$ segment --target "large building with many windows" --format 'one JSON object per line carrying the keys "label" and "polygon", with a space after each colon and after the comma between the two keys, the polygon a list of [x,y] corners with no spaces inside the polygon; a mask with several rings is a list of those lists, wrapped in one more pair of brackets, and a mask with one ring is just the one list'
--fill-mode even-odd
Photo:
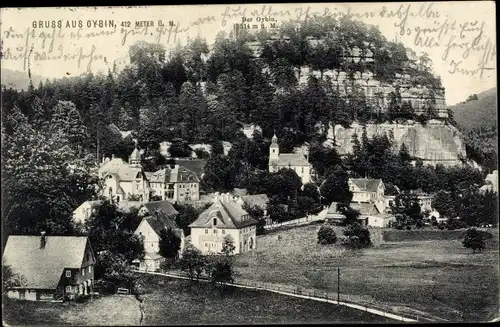
{"label": "large building with many windows", "polygon": [[197,201],[199,200],[199,194],[200,190],[199,188],[200,180],[196,173],[180,165],[176,165],[173,167],[169,167],[153,172],[145,172],[150,185],[152,194],[161,197],[162,200],[168,200],[172,202]]}
{"label": "large building with many windows", "polygon": [[235,248],[234,254],[244,253],[256,248],[256,226],[258,222],[250,217],[248,213],[244,210],[234,201],[217,199],[211,206],[201,213],[197,219],[189,226],[191,230],[191,241],[192,245],[200,250],[203,254],[216,253],[221,252],[224,238],[229,235],[233,238]]}

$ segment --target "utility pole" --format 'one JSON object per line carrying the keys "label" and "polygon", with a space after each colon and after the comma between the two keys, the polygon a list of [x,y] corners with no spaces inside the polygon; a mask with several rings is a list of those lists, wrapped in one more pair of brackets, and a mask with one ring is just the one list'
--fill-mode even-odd
{"label": "utility pole", "polygon": [[340,302],[340,268],[338,265],[337,270],[338,275],[337,286],[337,301],[339,305]]}
{"label": "utility pole", "polygon": [[97,164],[99,167],[100,162],[99,153],[99,122],[97,122],[96,127],[96,152]]}

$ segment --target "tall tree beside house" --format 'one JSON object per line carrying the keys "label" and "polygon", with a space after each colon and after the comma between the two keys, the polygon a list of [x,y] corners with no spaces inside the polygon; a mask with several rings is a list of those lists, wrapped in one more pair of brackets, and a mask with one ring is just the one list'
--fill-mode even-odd
{"label": "tall tree beside house", "polygon": [[103,251],[107,251],[113,254],[119,255],[123,255],[128,262],[138,258],[142,258],[144,254],[144,248],[142,239],[138,236],[133,234],[133,230],[128,230],[121,228],[125,218],[123,213],[117,209],[116,205],[108,201],[103,201],[96,211],[86,222],[86,227],[88,231],[88,236],[93,248],[96,253]]}
{"label": "tall tree beside house", "polygon": [[321,186],[320,191],[322,197],[325,201],[327,205],[332,202],[340,202],[349,203],[352,197],[352,194],[349,190],[348,181],[348,177],[347,173],[341,166],[337,165],[328,172],[328,176]]}
{"label": "tall tree beside house", "polygon": [[160,235],[159,248],[159,254],[168,259],[176,259],[178,256],[181,244],[181,240],[170,227],[161,231]]}
{"label": "tall tree beside house", "polygon": [[224,238],[222,245],[221,253],[227,256],[233,255],[236,248],[235,246],[233,237],[230,235],[226,235]]}
{"label": "tall tree beside house", "polygon": [[[69,235],[73,233],[72,212],[80,204],[95,194],[95,186],[98,180],[93,177],[94,157],[77,150],[69,141],[72,135],[66,134],[65,130],[52,130],[50,126],[46,125],[40,129],[33,128],[22,113],[15,107],[6,120],[2,120],[3,127],[2,160],[2,177],[4,235],[15,234],[37,234],[43,230],[53,235]],[[54,123],[58,124],[60,120],[67,120],[63,114]]]}
{"label": "tall tree beside house", "polygon": [[406,221],[410,222],[418,227],[423,226],[423,214],[421,211],[420,205],[418,201],[417,195],[408,191],[403,191],[395,197],[394,203],[390,206],[392,214],[397,215],[402,215]]}
{"label": "tall tree beside house", "polygon": [[183,249],[182,256],[179,262],[179,266],[180,266],[182,270],[186,271],[190,279],[193,280],[195,277],[198,278],[200,277],[206,265],[206,262],[204,257],[198,249],[191,244],[189,244]]}

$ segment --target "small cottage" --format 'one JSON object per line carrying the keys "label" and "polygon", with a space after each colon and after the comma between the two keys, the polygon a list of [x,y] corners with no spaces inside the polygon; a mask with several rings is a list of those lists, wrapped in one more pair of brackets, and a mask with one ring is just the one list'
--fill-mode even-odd
{"label": "small cottage", "polygon": [[7,296],[14,299],[35,301],[70,300],[90,295],[93,291],[94,279],[94,265],[96,261],[91,245],[87,237],[81,236],[46,236],[44,232],[39,236],[9,236],[3,255],[3,263],[11,268],[12,272],[20,276],[21,284],[7,290]]}

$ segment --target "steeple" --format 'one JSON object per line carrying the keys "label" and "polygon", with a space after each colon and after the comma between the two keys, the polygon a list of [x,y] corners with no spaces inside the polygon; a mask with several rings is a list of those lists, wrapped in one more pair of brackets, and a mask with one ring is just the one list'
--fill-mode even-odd
{"label": "steeple", "polygon": [[141,154],[139,150],[138,149],[138,143],[136,139],[134,140],[135,146],[135,148],[129,158],[129,164],[132,166],[141,166]]}
{"label": "steeple", "polygon": [[279,157],[279,150],[278,139],[275,133],[274,133],[270,147],[269,152],[269,160],[271,165],[271,162],[278,161]]}

